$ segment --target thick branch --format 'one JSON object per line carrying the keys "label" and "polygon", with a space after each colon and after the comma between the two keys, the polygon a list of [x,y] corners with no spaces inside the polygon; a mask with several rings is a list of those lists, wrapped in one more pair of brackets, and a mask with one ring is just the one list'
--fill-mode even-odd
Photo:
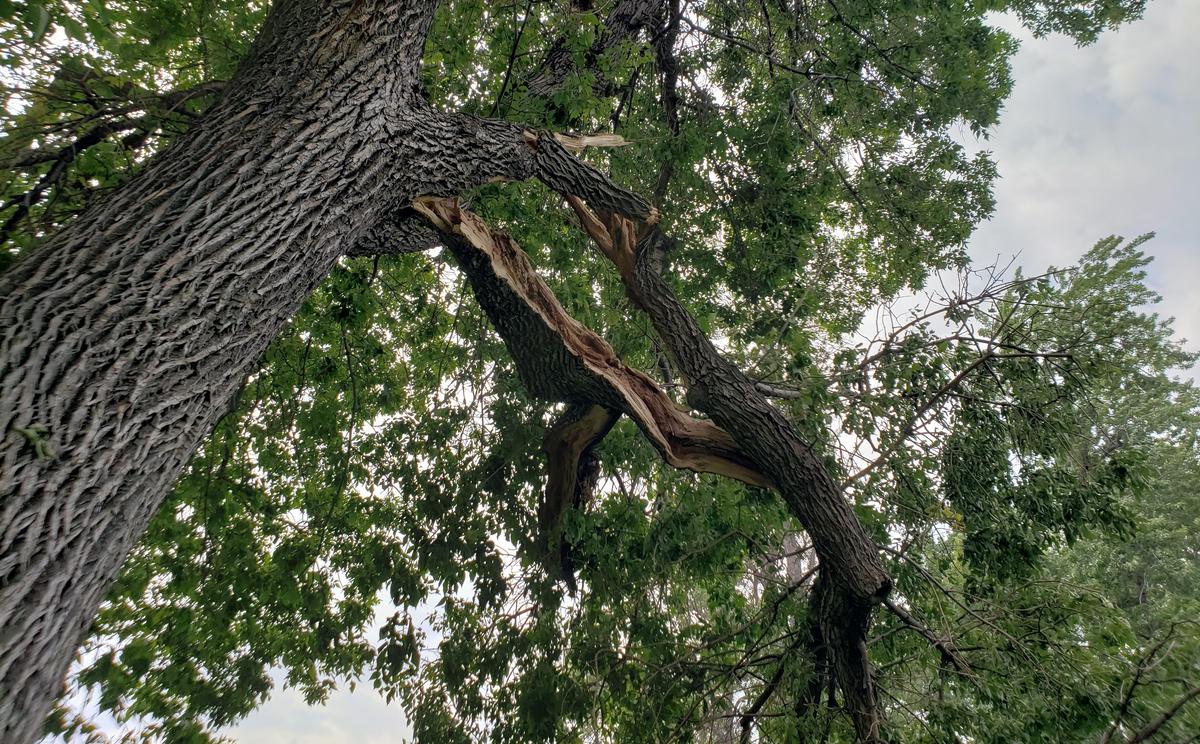
{"label": "thick branch", "polygon": [[563,521],[568,510],[584,508],[590,499],[598,474],[598,463],[592,450],[608,433],[619,417],[619,413],[598,405],[579,403],[570,406],[546,433],[543,444],[543,450],[547,458],[548,472],[547,485],[538,511],[539,539],[547,567],[566,581],[573,593],[575,591],[572,549],[563,532]]}
{"label": "thick branch", "polygon": [[[611,212],[594,215],[574,201],[583,225],[617,266],[631,299],[643,309],[689,383],[688,400],[693,406],[708,413],[719,426],[730,433],[763,474],[775,484],[791,510],[811,536],[822,567],[822,577],[813,596],[814,615],[833,662],[835,673],[860,737],[873,742],[879,737],[879,717],[865,644],[866,632],[873,606],[888,596],[892,581],[882,566],[874,540],[867,534],[821,457],[741,370],[723,358],[656,269],[649,257],[664,253],[673,241],[653,225],[635,223]],[[630,235],[639,235],[632,249]]]}
{"label": "thick branch", "polygon": [[506,235],[492,230],[475,215],[460,208],[456,200],[422,197],[413,206],[445,235],[446,242],[471,282],[475,295],[512,354],[523,383],[532,395],[553,400],[591,403],[628,414],[670,465],[694,471],[724,475],[760,487],[768,487],[771,481],[749,462],[731,436],[710,422],[692,417],[679,409],[650,377],[627,366],[605,340],[567,314],[519,246]]}
{"label": "thick branch", "polygon": [[75,650],[125,558],[187,463],[269,343],[354,240],[395,202],[411,200],[409,172],[422,173],[422,160],[397,158],[398,138],[424,114],[414,109],[422,43],[434,11],[434,0],[276,0],[251,51],[222,97],[200,121],[144,167],[137,177],[93,203],[64,229],[0,274],[0,592],[0,741],[24,744],[37,738]]}
{"label": "thick branch", "polygon": [[575,136],[532,131],[520,125],[498,119],[487,119],[461,114],[448,114],[426,108],[418,122],[397,139],[397,159],[422,163],[424,170],[415,176],[417,193],[449,197],[484,183],[538,179],[556,192],[581,196],[594,206],[650,222],[657,222],[657,212],[647,200],[614,182],[606,175],[573,155],[590,146],[622,146],[626,141],[615,135]]}
{"label": "thick branch", "polygon": [[576,196],[597,207],[651,223],[658,222],[658,212],[646,199],[616,184],[600,172],[575,157],[559,139],[546,131],[535,135],[525,134],[526,141],[535,149],[536,177],[557,192]]}
{"label": "thick branch", "polygon": [[[880,721],[866,649],[866,632],[873,609],[891,590],[891,581],[878,557],[878,547],[865,531],[821,457],[743,372],[723,358],[660,275],[655,257],[665,254],[673,241],[656,228],[658,213],[647,201],[618,186],[574,156],[551,134],[521,131],[528,160],[497,142],[497,162],[487,162],[490,149],[472,161],[495,170],[493,177],[536,177],[569,198],[586,230],[618,268],[631,299],[643,309],[689,383],[688,402],[711,415],[718,426],[682,414],[650,378],[625,366],[606,342],[566,314],[517,245],[450,201],[424,197],[413,204],[438,230],[461,239],[447,241],[472,282],[476,296],[506,343],[530,394],[558,400],[593,403],[630,414],[669,464],[699,471],[725,474],[758,485],[773,484],[812,538],[823,572],[813,597],[813,615],[860,738],[878,741]],[[480,127],[502,135],[505,123],[478,119]]]}

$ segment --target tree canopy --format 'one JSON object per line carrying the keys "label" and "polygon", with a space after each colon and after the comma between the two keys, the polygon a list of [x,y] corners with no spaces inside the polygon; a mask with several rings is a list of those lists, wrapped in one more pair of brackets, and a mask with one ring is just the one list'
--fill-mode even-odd
{"label": "tree canopy", "polygon": [[[1200,397],[1177,373],[1196,361],[1151,308],[1145,239],[1103,238],[1074,265],[1035,275],[967,265],[965,242],[991,211],[996,168],[987,152],[969,156],[959,134],[986,137],[999,120],[1016,43],[995,21],[1005,12],[1039,34],[1068,34],[1082,44],[1141,15],[1141,0],[557,2],[440,2],[421,59],[421,96],[433,109],[510,122],[568,151],[653,207],[639,224],[538,183],[501,179],[470,189],[455,206],[431,200],[338,264],[266,351],[127,559],[92,628],[47,730],[82,738],[95,728],[72,704],[81,689],[148,739],[206,742],[267,699],[275,667],[314,704],[340,684],[371,684],[408,713],[417,741],[853,741],[864,733],[852,692],[812,635],[821,591],[817,547],[777,479],[706,448],[697,467],[629,415],[606,418],[538,392],[573,381],[523,320],[531,294],[501,303],[484,289],[512,251],[527,257],[565,313],[610,344],[616,358],[678,411],[705,412],[688,344],[667,330],[656,284],[809,445],[878,550],[891,584],[864,635],[885,741],[1184,741],[1200,724]],[[129,180],[202,118],[233,79],[268,11],[267,4],[207,0],[0,3],[0,78],[7,96],[0,152],[0,272]],[[650,272],[621,266],[621,236],[661,231]],[[557,446],[575,447],[563,493],[556,492]],[[952,277],[949,291],[927,290],[932,276]]]}

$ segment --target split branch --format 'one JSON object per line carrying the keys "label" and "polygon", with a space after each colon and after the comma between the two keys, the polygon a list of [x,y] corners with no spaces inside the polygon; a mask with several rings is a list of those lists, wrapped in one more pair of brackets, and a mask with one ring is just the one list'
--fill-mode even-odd
{"label": "split branch", "polygon": [[441,232],[472,285],[475,295],[510,351],[526,389],[536,397],[574,403],[590,403],[623,413],[631,417],[669,465],[698,472],[724,475],[755,486],[770,487],[771,481],[747,458],[730,435],[711,422],[693,417],[681,410],[649,376],[626,365],[606,341],[567,313],[524,253],[510,237],[492,229],[453,199],[422,197],[414,202],[413,207]]}
{"label": "split branch", "polygon": [[833,664],[834,674],[861,739],[877,742],[881,723],[865,641],[873,607],[888,596],[892,583],[879,558],[878,547],[864,529],[823,459],[743,372],[723,357],[676,297],[650,257],[665,254],[674,242],[650,222],[635,223],[630,217],[604,208],[592,210],[579,199],[570,199],[583,227],[596,241],[602,253],[616,265],[631,299],[646,313],[657,334],[688,381],[688,403],[710,415],[715,423],[732,436],[762,473],[773,482],[792,512],[811,536],[821,565],[821,575],[811,598],[816,634]]}
{"label": "split branch", "polygon": [[592,495],[599,473],[598,462],[593,452],[594,448],[608,433],[619,418],[619,413],[598,405],[579,403],[570,406],[546,433],[543,444],[548,464],[547,485],[538,511],[539,541],[548,567],[555,568],[570,590],[575,592],[573,557],[570,544],[563,533],[564,521],[567,511],[584,509]]}

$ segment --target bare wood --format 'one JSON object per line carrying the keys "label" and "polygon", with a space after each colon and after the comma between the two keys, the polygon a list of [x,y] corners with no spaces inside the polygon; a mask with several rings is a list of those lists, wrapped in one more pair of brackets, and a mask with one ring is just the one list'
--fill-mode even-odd
{"label": "bare wood", "polygon": [[[692,417],[678,408],[649,376],[627,366],[605,340],[567,314],[521,248],[506,235],[491,230],[479,217],[461,208],[456,200],[421,196],[412,206],[442,232],[464,239],[471,249],[487,259],[487,269],[549,333],[549,344],[556,338],[570,359],[578,364],[582,370],[553,369],[526,368],[524,381],[532,394],[564,400],[586,400],[615,408],[629,415],[670,465],[680,468],[728,476],[752,485],[767,487],[771,482],[748,463],[731,437],[711,422]],[[513,320],[495,315],[497,300],[491,296],[497,289],[464,267],[473,282],[476,295],[500,332],[519,366],[539,356],[540,351],[527,349],[533,334],[505,331]],[[578,370],[590,379],[578,379]],[[545,339],[533,343],[545,347]]]}
{"label": "bare wood", "polygon": [[[827,466],[813,448],[743,372],[724,358],[671,290],[649,257],[666,253],[673,241],[652,224],[637,223],[628,216],[602,209],[597,219],[584,221],[585,227],[608,224],[608,235],[600,235],[604,254],[612,253],[623,282],[688,380],[688,403],[712,416],[715,423],[733,436],[748,457],[775,486],[794,515],[810,535],[822,569],[810,598],[814,623],[811,651],[817,659],[828,656],[860,739],[879,742],[881,721],[866,645],[866,634],[874,607],[887,598],[893,584],[879,557],[879,548],[864,529]],[[628,248],[623,240],[637,234],[636,248]],[[633,253],[631,272],[627,253]]]}
{"label": "bare wood", "polygon": [[598,462],[593,453],[594,448],[608,433],[621,414],[596,404],[579,403],[570,406],[546,433],[542,444],[547,460],[547,483],[538,509],[539,540],[549,575],[562,578],[573,592],[575,588],[572,549],[562,530],[567,512],[585,508],[592,495],[598,474]]}

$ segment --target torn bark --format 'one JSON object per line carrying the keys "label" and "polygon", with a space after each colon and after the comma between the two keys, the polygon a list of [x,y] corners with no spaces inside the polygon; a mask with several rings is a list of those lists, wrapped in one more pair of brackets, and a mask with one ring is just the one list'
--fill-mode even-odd
{"label": "torn bark", "polygon": [[[427,197],[416,200],[413,207],[442,231],[473,286],[477,299],[506,343],[530,394],[552,399],[597,405],[629,414],[670,465],[735,477],[751,484],[776,488],[812,538],[822,571],[811,597],[815,659],[826,658],[861,739],[879,741],[880,717],[865,643],[873,608],[889,594],[892,583],[879,558],[877,546],[863,528],[822,458],[740,370],[723,358],[675,296],[648,257],[666,253],[672,241],[649,220],[638,224],[607,207],[599,215],[576,195],[567,196],[582,225],[617,268],[631,298],[646,314],[688,382],[688,403],[712,416],[716,425],[681,413],[649,377],[624,365],[604,340],[566,314],[524,253],[510,238],[493,230],[454,201]],[[593,178],[578,160],[576,166],[555,168],[581,182]],[[529,137],[531,146],[554,139]],[[655,210],[643,209],[648,218],[657,219]],[[553,467],[578,467],[569,460]]]}
{"label": "torn bark", "polygon": [[[21,743],[34,738],[83,633],[127,552],[258,356],[342,254],[406,251],[429,238],[401,210],[420,194],[452,195],[493,178],[539,178],[553,189],[641,223],[611,223],[614,256],[632,255],[633,237],[658,219],[650,203],[580,163],[557,138],[504,122],[434,111],[418,96],[420,50],[436,4],[433,0],[277,0],[260,37],[235,79],[201,121],[135,179],[0,277],[0,374],[0,731],[0,739]],[[848,617],[851,632],[869,617],[870,602],[887,584],[835,538],[860,549],[861,525],[829,504],[828,478],[815,455],[778,421],[782,416],[759,398],[743,396],[742,379],[716,362],[716,351],[668,325],[687,314],[644,275],[645,260],[632,261],[621,274],[653,319],[668,323],[664,339],[717,424],[683,413],[649,377],[624,365],[607,343],[566,314],[516,245],[446,199],[427,199],[413,207],[445,234],[485,310],[508,345],[531,393],[556,400],[599,405],[631,416],[669,464],[780,490],[812,534],[835,593],[828,618]],[[657,2],[621,2],[608,38],[626,38],[645,24]],[[845,690],[852,676],[839,672]]]}
{"label": "torn bark", "polygon": [[627,366],[605,340],[567,314],[519,246],[507,236],[488,227],[481,219],[460,207],[456,200],[425,197],[416,200],[413,207],[444,233],[446,242],[470,281],[477,298],[513,356],[523,383],[532,395],[557,401],[593,403],[629,415],[665,460],[674,467],[728,476],[755,486],[768,487],[771,482],[751,465],[730,436],[711,422],[693,417],[681,410],[650,377]]}
{"label": "torn bark", "polygon": [[539,543],[552,577],[563,579],[573,594],[575,590],[573,555],[570,543],[565,539],[563,523],[568,511],[584,509],[591,498],[599,473],[598,461],[593,452],[594,448],[609,432],[620,416],[617,412],[595,404],[580,403],[569,406],[546,433],[543,444],[548,466],[547,484],[538,511]]}

